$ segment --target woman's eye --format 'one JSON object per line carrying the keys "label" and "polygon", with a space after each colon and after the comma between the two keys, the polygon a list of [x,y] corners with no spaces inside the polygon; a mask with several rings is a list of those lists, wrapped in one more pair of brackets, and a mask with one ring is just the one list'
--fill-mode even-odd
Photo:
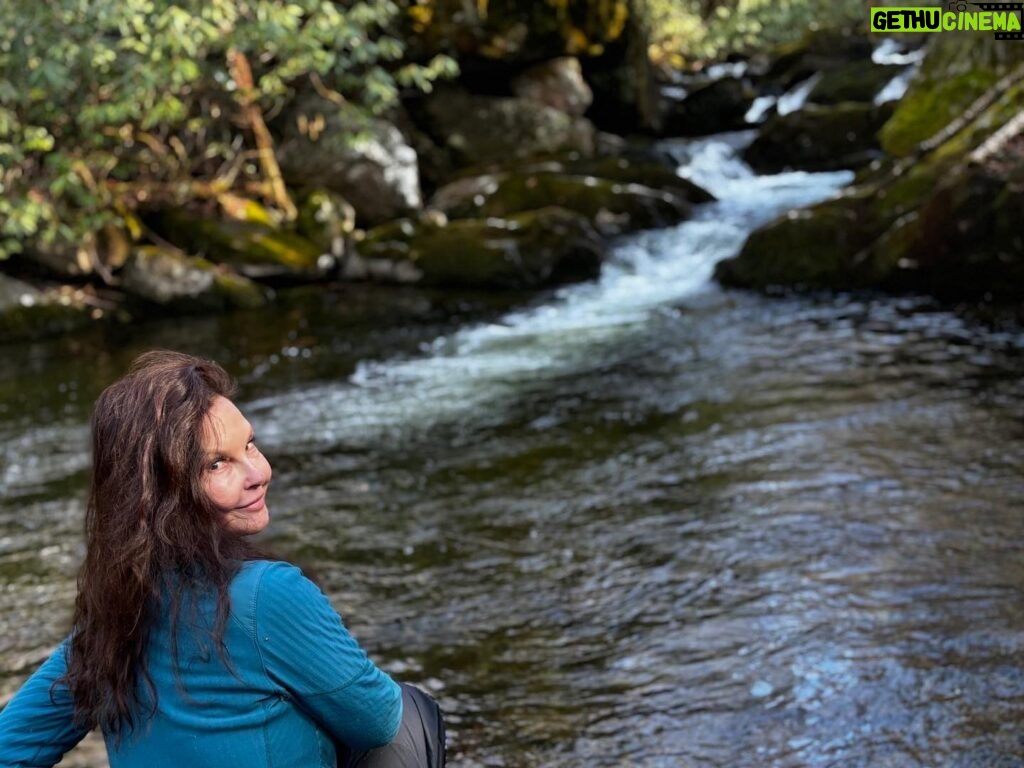
{"label": "woman's eye", "polygon": [[223,464],[223,460],[219,459],[210,464],[209,468],[214,471],[220,468]]}
{"label": "woman's eye", "polygon": [[256,444],[254,439],[250,440],[247,444],[247,450],[251,450],[256,449]]}

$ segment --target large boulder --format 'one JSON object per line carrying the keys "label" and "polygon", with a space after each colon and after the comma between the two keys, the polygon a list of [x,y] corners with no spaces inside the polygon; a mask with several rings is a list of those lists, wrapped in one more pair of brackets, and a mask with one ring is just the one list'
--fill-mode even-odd
{"label": "large boulder", "polygon": [[350,201],[362,223],[376,224],[417,211],[421,206],[421,194],[416,152],[396,126],[386,121],[361,114],[353,108],[342,107],[315,95],[299,99],[276,124],[282,135],[277,154],[282,173],[290,187],[310,189],[319,188],[336,192]]}
{"label": "large boulder", "polygon": [[766,289],[775,287],[840,290],[875,285],[888,274],[885,266],[858,260],[857,256],[870,242],[869,230],[858,226],[864,214],[845,202],[830,201],[808,209],[796,210],[751,234],[736,257],[718,263],[715,270],[715,279],[726,286]]}
{"label": "large boulder", "polygon": [[850,62],[823,72],[808,95],[807,101],[814,104],[829,105],[845,102],[855,102],[872,103],[884,86],[903,70],[903,66],[877,64],[870,60]]}
{"label": "large boulder", "polygon": [[1024,238],[1020,225],[1024,217],[1024,193],[1020,190],[1024,175],[1024,134],[1020,126],[1012,137],[983,157],[979,155],[939,181],[925,201],[913,214],[900,217],[866,251],[868,260],[887,263],[893,267],[886,286],[899,290],[925,291],[943,298],[987,298],[1016,301],[1024,300]]}
{"label": "large boulder", "polygon": [[670,225],[689,217],[691,207],[684,197],[638,184],[620,182],[589,175],[565,175],[546,168],[537,171],[513,172],[460,179],[439,189],[430,202],[430,207],[443,211],[451,219],[483,217],[506,217],[512,214],[553,205],[584,215],[602,234],[611,235],[640,229]]}
{"label": "large boulder", "polygon": [[374,279],[388,281],[417,282],[424,285],[461,288],[520,289],[593,277],[598,274],[606,243],[583,216],[560,208],[549,207],[502,218],[457,220],[449,222],[442,217],[425,217],[418,221],[401,220],[370,230],[358,245],[356,255],[345,263],[343,275],[351,279]]}
{"label": "large boulder", "polygon": [[604,129],[623,133],[650,130],[656,118],[654,106],[656,93],[654,75],[648,54],[649,43],[647,26],[641,7],[630,0],[489,0],[485,3],[467,3],[460,0],[432,0],[428,3],[411,3],[405,16],[408,26],[405,37],[411,60],[424,61],[441,52],[458,58],[461,82],[475,92],[505,96],[505,87],[522,69],[551,59],[568,56],[579,58],[585,81],[594,94],[588,117]]}
{"label": "large boulder", "polygon": [[758,136],[743,152],[743,159],[760,173],[775,173],[788,169],[823,171],[860,167],[883,155],[876,134],[893,113],[893,105],[889,103],[881,105],[851,103],[828,106],[808,105],[798,111],[769,118]]}
{"label": "large boulder", "polygon": [[233,308],[256,308],[266,305],[268,298],[267,290],[223,265],[216,265],[205,259],[190,256],[165,247],[143,246],[135,249],[129,258],[120,276],[122,289],[127,293],[142,300],[147,304],[178,312],[185,311],[223,310]]}
{"label": "large boulder", "polygon": [[595,130],[588,120],[572,116],[560,110],[527,99],[472,95],[460,89],[443,87],[422,101],[419,111],[419,123],[437,145],[445,149],[456,167],[463,167],[494,162],[506,163],[539,155],[574,149],[584,155],[593,155]]}
{"label": "large boulder", "polygon": [[583,78],[579,60],[573,57],[560,57],[531,67],[512,81],[513,92],[520,98],[545,105],[576,117],[582,116],[593,102],[593,93]]}
{"label": "large boulder", "polygon": [[752,104],[756,94],[748,81],[738,78],[726,77],[701,86],[692,91],[682,100],[664,99],[661,133],[666,136],[692,136],[705,135],[747,127],[745,117]]}

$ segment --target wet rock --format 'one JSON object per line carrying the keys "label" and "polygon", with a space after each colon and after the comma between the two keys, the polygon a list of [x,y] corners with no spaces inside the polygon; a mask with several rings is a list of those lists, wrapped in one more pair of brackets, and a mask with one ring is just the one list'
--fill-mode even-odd
{"label": "wet rock", "polygon": [[[690,180],[678,175],[677,170],[678,163],[671,158],[662,158],[644,155],[638,152],[631,156],[628,151],[619,156],[606,156],[590,158],[570,158],[559,163],[558,173],[580,176],[594,176],[623,183],[642,185],[652,189],[670,192],[690,203],[696,204],[714,201],[713,195]],[[530,166],[524,166],[523,171],[534,171]]]}
{"label": "wet rock", "polygon": [[900,217],[867,250],[868,259],[888,263],[892,267],[886,286],[896,290],[925,291],[945,299],[984,298],[1018,301],[1024,298],[1024,235],[1019,224],[1024,218],[1024,136],[1019,136],[981,163],[966,163],[958,171],[941,179],[922,205],[911,214]]}
{"label": "wet rock", "polygon": [[868,36],[857,30],[820,29],[810,31],[797,41],[780,46],[766,55],[756,57],[751,63],[750,72],[758,75],[761,87],[776,94],[784,92],[815,74],[841,68],[849,62],[870,61],[874,44]]}
{"label": "wet rock", "polygon": [[4,275],[0,275],[0,343],[29,339],[70,332],[88,325],[94,320],[104,316],[104,311],[89,304],[86,290],[69,286],[40,288]]}
{"label": "wet rock", "polygon": [[583,78],[579,60],[572,57],[560,57],[532,67],[516,78],[512,84],[513,92],[520,98],[548,106],[572,116],[581,117],[593,102],[593,93]]}
{"label": "wet rock", "polygon": [[671,225],[690,216],[691,206],[683,196],[634,183],[627,183],[590,176],[563,175],[548,168],[537,172],[507,173],[462,179],[440,188],[431,201],[430,206],[442,211],[451,219],[482,217],[506,217],[512,214],[553,205],[584,215],[604,234],[609,235],[646,228]]}
{"label": "wet rock", "polygon": [[846,63],[823,73],[808,95],[807,101],[814,104],[829,105],[845,102],[855,102],[872,103],[875,97],[889,81],[893,79],[904,67],[876,64],[870,60],[865,60]]}
{"label": "wet rock", "polygon": [[662,121],[662,136],[692,136],[705,135],[747,127],[744,117],[757,94],[747,81],[737,78],[723,78],[693,90],[681,101],[665,100]]}
{"label": "wet rock", "polygon": [[766,122],[759,135],[744,151],[743,157],[758,173],[776,173],[786,169],[797,169],[821,171],[860,167],[881,156],[881,149],[876,134],[893,113],[892,103],[880,105],[844,103],[828,107],[812,105],[786,115],[775,115]]}
{"label": "wet rock", "polygon": [[556,109],[526,99],[471,95],[464,91],[452,88],[444,88],[427,98],[421,106],[419,122],[436,143],[448,153],[455,167],[464,167],[493,162],[508,162],[533,156],[573,149],[588,157],[594,150],[594,128],[586,119],[574,117]]}
{"label": "wet rock", "polygon": [[155,246],[144,246],[135,249],[121,274],[122,288],[127,293],[159,307],[181,311],[223,310],[233,308],[256,308],[266,305],[268,298],[266,289],[225,267],[197,257],[190,257],[180,252]]}
{"label": "wet rock", "polygon": [[857,226],[860,214],[847,204],[830,201],[811,208],[795,211],[752,233],[736,257],[718,263],[714,275],[716,280],[725,286],[764,289],[779,287],[802,289],[847,289],[870,286],[886,276],[885,267],[877,268],[871,264],[858,264],[854,258],[871,240],[866,230]]}
{"label": "wet rock", "polygon": [[357,246],[357,256],[352,267],[347,263],[343,274],[351,279],[375,279],[419,282],[424,285],[465,288],[518,289],[593,277],[598,273],[605,248],[604,242],[584,216],[560,208],[550,207],[500,218],[447,221],[442,217],[396,221],[371,230]]}
{"label": "wet rock", "polygon": [[290,110],[286,119],[278,121],[283,135],[278,150],[278,160],[288,185],[297,188],[321,188],[338,193],[351,202],[361,222],[375,224],[408,214],[422,207],[417,155],[398,128],[388,122],[360,114],[352,108],[342,107],[319,97],[306,97]]}

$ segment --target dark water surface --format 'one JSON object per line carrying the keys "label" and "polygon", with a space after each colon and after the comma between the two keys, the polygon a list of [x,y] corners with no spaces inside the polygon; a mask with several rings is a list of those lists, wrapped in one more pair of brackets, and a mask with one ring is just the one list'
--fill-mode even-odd
{"label": "dark water surface", "polygon": [[[723,198],[678,228],[624,240],[598,281],[531,296],[451,296],[408,290],[300,291],[272,310],[75,336],[0,349],[0,695],[9,695],[66,631],[77,566],[87,467],[87,419],[92,400],[142,349],[164,344],[215,357],[240,377],[242,405],[275,469],[268,545],[316,569],[354,632],[389,672],[432,689],[450,716],[452,766],[1024,766],[1024,514],[1024,336],[988,328],[919,300],[834,297],[771,300],[721,291],[708,282],[713,263],[736,250],[748,229],[788,208],[827,196],[849,176],[792,174],[754,179],[721,139],[676,147],[685,170]],[[103,752],[85,746],[67,759],[68,765],[103,766]]]}

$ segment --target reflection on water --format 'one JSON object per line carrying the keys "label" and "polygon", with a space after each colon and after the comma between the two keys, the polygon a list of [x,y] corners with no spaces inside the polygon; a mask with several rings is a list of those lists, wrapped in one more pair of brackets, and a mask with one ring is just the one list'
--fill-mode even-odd
{"label": "reflection on water", "polygon": [[[434,689],[449,714],[454,766],[1022,766],[1024,611],[1024,522],[1016,506],[1024,489],[1023,338],[986,329],[912,299],[814,298],[774,300],[722,292],[707,283],[714,263],[737,249],[749,228],[783,210],[829,194],[846,177],[794,174],[757,179],[731,158],[729,139],[677,146],[686,168],[724,198],[681,226],[624,240],[598,281],[529,298],[446,297],[414,291],[383,292],[360,307],[348,292],[302,295],[268,312],[136,329],[115,340],[84,337],[4,349],[12,363],[0,375],[0,572],[0,684],[8,694],[62,635],[70,608],[87,463],[85,426],[90,402],[139,350],[161,343],[218,357],[241,376],[242,402],[275,466],[270,545],[316,569],[356,634],[391,672]],[[83,750],[69,760],[97,767],[103,758]]]}

